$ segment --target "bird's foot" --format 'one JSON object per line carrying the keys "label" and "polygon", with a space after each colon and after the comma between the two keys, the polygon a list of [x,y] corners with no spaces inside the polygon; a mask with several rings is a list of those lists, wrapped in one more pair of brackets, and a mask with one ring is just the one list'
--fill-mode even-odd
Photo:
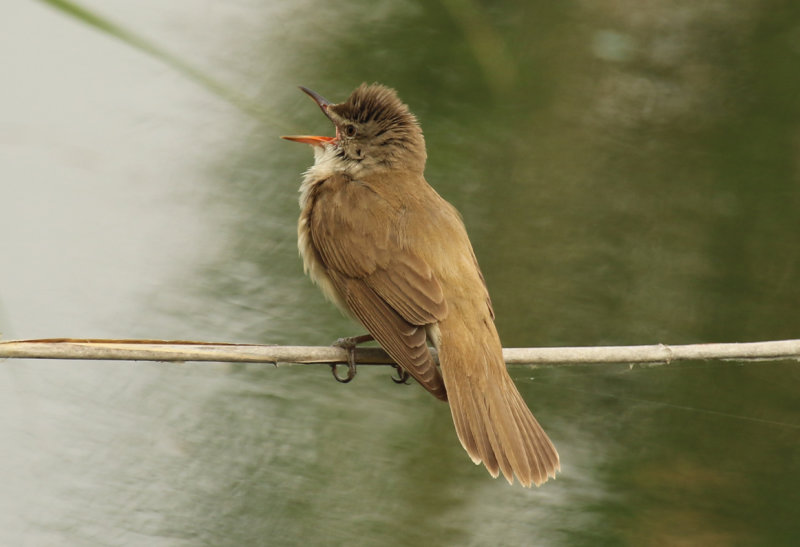
{"label": "bird's foot", "polygon": [[337,368],[339,364],[330,364],[334,379],[341,383],[349,383],[355,376],[357,371],[355,361],[355,349],[358,344],[373,340],[372,335],[367,334],[358,336],[340,338],[332,345],[347,350],[347,375],[343,377],[339,376]]}
{"label": "bird's foot", "polygon": [[410,375],[407,370],[406,370],[399,365],[395,364],[393,366],[397,372],[397,376],[391,376],[392,381],[398,384],[409,384]]}

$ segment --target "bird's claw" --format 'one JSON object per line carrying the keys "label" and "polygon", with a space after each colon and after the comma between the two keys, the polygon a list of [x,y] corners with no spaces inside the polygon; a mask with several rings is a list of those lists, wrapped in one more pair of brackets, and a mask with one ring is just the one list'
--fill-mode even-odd
{"label": "bird's claw", "polygon": [[[347,353],[347,375],[343,377],[338,374],[338,368],[339,364],[330,364],[333,376],[337,382],[344,383],[350,382],[355,376],[357,372],[355,361],[355,349],[358,344],[370,341],[374,339],[369,333],[365,335],[339,338],[333,345],[344,349]],[[391,376],[392,381],[398,384],[407,384],[411,377],[407,370],[397,364],[393,364],[397,374]]]}
{"label": "bird's claw", "polygon": [[360,343],[372,340],[372,335],[362,335],[358,336],[340,338],[332,345],[345,349],[347,353],[347,375],[343,377],[339,376],[338,371],[338,364],[330,364],[333,376],[337,382],[344,383],[350,382],[356,375],[357,371],[355,361],[355,348]]}
{"label": "bird's claw", "polygon": [[407,384],[410,378],[410,374],[403,368],[399,365],[395,364],[394,367],[397,373],[397,376],[392,375],[391,377],[392,381],[398,384]]}
{"label": "bird's claw", "polygon": [[357,371],[354,361],[352,357],[353,351],[351,348],[348,352],[347,375],[344,377],[339,376],[337,369],[339,365],[334,363],[329,366],[331,366],[332,374],[336,381],[342,383],[347,383],[351,381],[355,376]]}

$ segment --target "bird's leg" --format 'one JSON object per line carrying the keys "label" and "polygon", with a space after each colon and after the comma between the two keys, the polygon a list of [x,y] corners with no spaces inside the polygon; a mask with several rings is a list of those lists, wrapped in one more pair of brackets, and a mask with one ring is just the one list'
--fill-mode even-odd
{"label": "bird's leg", "polygon": [[395,363],[393,366],[397,372],[397,376],[391,376],[392,381],[398,384],[409,384],[410,375],[407,370],[406,370],[399,365]]}
{"label": "bird's leg", "polygon": [[337,370],[337,364],[331,364],[332,373],[337,382],[344,383],[348,383],[356,376],[355,353],[355,349],[358,344],[374,340],[371,334],[359,335],[359,336],[339,338],[332,346],[344,348],[347,352],[347,359],[348,371],[346,377],[339,377]]}

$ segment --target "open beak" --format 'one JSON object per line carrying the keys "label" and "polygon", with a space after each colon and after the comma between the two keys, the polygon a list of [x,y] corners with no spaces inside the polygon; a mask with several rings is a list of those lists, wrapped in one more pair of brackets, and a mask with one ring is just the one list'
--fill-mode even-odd
{"label": "open beak", "polygon": [[[291,141],[309,144],[313,146],[323,146],[326,144],[331,144],[336,142],[338,135],[338,128],[337,131],[337,137],[303,135],[285,136],[280,137]],[[325,115],[330,119],[328,108],[331,103],[323,97],[314,91],[300,85],[300,89],[311,97],[317,104]]]}
{"label": "open beak", "polygon": [[319,94],[303,86],[299,86],[299,88],[313,99],[318,105],[326,116],[330,117],[326,109],[332,104]]}
{"label": "open beak", "polygon": [[291,136],[281,136],[281,138],[290,141],[304,143],[312,145],[320,146],[324,146],[324,144],[331,143],[335,141],[335,137],[321,136],[299,135],[295,135]]}

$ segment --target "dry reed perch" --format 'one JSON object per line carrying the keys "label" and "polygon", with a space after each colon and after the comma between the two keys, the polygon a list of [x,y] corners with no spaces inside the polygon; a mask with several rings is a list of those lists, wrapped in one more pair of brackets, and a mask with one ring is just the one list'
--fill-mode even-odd
{"label": "dry reed perch", "polygon": [[[66,339],[0,341],[0,358],[120,360],[184,362],[188,361],[304,364],[331,364],[346,363],[347,355],[344,349],[331,346],[284,346],[148,340]],[[507,348],[503,350],[504,361],[510,365],[540,365],[557,366],[614,363],[639,364],[668,364],[676,361],[703,360],[759,361],[792,359],[800,361],[800,340],[789,340],[743,343],[716,343],[712,344],[573,347]],[[391,365],[392,361],[381,348],[367,347],[354,350],[356,363],[362,365]]]}

